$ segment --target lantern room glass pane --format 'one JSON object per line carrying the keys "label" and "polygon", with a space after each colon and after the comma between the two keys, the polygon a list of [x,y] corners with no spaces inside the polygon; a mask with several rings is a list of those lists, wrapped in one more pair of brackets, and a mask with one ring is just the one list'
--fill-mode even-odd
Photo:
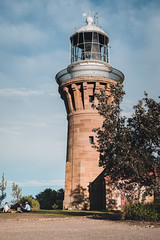
{"label": "lantern room glass pane", "polygon": [[80,43],[78,47],[82,49],[84,49],[84,44],[82,43],[81,45]]}
{"label": "lantern room glass pane", "polygon": [[93,32],[93,42],[98,42],[98,35],[100,35],[96,32]]}
{"label": "lantern room glass pane", "polygon": [[92,32],[85,32],[84,35],[84,41],[87,42],[92,42]]}
{"label": "lantern room glass pane", "polygon": [[84,60],[92,59],[93,60],[100,60],[105,62],[107,61],[108,63],[108,50],[107,52],[108,37],[98,32],[98,33],[94,31],[92,32],[81,32],[77,33],[72,37],[71,38],[71,62],[79,61]]}
{"label": "lantern room glass pane", "polygon": [[79,44],[83,43],[83,34],[81,33],[79,33],[79,37],[78,42]]}
{"label": "lantern room glass pane", "polygon": [[108,42],[108,40],[106,36],[104,38],[104,45],[107,46]]}
{"label": "lantern room glass pane", "polygon": [[99,34],[99,43],[103,45],[104,45],[104,35]]}
{"label": "lantern room glass pane", "polygon": [[100,45],[95,43],[93,43],[92,50],[92,52],[100,52]]}
{"label": "lantern room glass pane", "polygon": [[87,52],[91,52],[91,43],[85,43],[85,51]]}
{"label": "lantern room glass pane", "polygon": [[73,44],[73,46],[77,45],[78,41],[78,35],[75,35],[72,40]]}

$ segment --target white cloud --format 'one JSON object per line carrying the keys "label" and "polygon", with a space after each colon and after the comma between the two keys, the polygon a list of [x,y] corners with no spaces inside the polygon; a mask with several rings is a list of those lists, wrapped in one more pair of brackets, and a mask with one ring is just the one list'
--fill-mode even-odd
{"label": "white cloud", "polygon": [[1,49],[5,47],[10,49],[11,45],[13,47],[21,47],[21,45],[28,47],[32,49],[36,49],[37,47],[41,47],[47,44],[48,38],[48,37],[45,33],[34,27],[34,26],[27,23],[24,23],[20,25],[6,24],[6,23],[0,25],[0,30],[1,34],[0,43]]}
{"label": "white cloud", "polygon": [[[54,91],[54,84],[58,89],[58,83],[57,85],[55,81],[55,77],[56,73],[66,67],[67,64],[69,64],[69,51],[55,50],[56,51],[52,51],[49,53],[41,54],[33,56],[18,55],[14,55],[11,51],[11,53],[3,53],[1,54],[0,63],[0,75],[1,87],[5,88],[9,88],[9,86],[16,86],[24,88],[36,88],[40,87],[40,86],[48,83],[53,86],[52,87]],[[51,92],[51,87],[50,90]]]}
{"label": "white cloud", "polygon": [[8,88],[10,89],[5,88],[7,89],[0,89],[0,97],[5,96],[5,97],[12,96],[26,97],[40,95],[44,94],[45,93],[41,90],[36,90],[20,89],[14,89]]}
{"label": "white cloud", "polygon": [[73,34],[75,30],[75,27],[81,26],[85,23],[82,22],[82,14],[91,10],[93,5],[91,1],[83,0],[79,1],[75,0],[65,1],[67,0],[62,0],[60,1],[48,1],[47,8],[47,13],[51,18],[54,23],[59,29],[59,31],[65,33],[65,32]]}
{"label": "white cloud", "polygon": [[23,17],[27,16],[30,12],[31,11],[35,10],[34,9],[35,4],[33,3],[36,1],[32,1],[32,5],[30,1],[22,1],[16,0],[12,1],[8,0],[5,0],[5,5],[3,5],[7,8],[5,9],[9,9],[10,14],[15,17]]}
{"label": "white cloud", "polygon": [[1,127],[0,130],[1,135],[2,134],[6,134],[4,135],[8,134],[6,135],[15,134],[13,135],[17,134],[16,135],[21,133],[21,128],[19,127]]}
{"label": "white cloud", "polygon": [[82,13],[90,10],[99,11],[99,21],[104,31],[110,35],[111,51],[111,64],[125,74],[126,78],[124,83],[126,94],[122,108],[124,113],[127,117],[131,114],[133,105],[136,104],[139,97],[143,97],[143,91],[146,90],[154,97],[159,90],[159,77],[160,73],[159,62],[159,48],[160,30],[159,4],[156,0],[148,1],[145,4],[140,1],[116,0],[111,1],[71,0],[50,0],[44,1],[34,0],[32,1],[10,0],[1,1],[0,18],[0,29],[1,33],[0,44],[0,82],[1,88],[0,92],[1,102],[0,137],[1,159],[1,171],[3,171],[8,175],[8,179],[13,179],[23,186],[39,186],[59,183],[51,180],[37,180],[33,181],[29,179],[54,179],[52,178],[61,179],[64,175],[64,171],[66,152],[67,126],[66,114],[63,102],[58,93],[58,86],[54,79],[57,72],[67,67],[70,63],[70,46],[69,37],[74,33],[75,29],[84,25]]}
{"label": "white cloud", "polygon": [[[27,186],[34,187],[42,187],[49,186],[47,187],[59,186],[63,186],[64,184],[64,180],[60,179],[54,180],[56,179],[51,179],[53,180],[32,180],[20,182],[19,181],[15,183],[18,184],[21,188],[22,186],[22,188]],[[13,181],[12,180],[8,180],[7,182],[9,187],[10,186],[11,186]]]}
{"label": "white cloud", "polygon": [[[159,63],[160,47],[158,42],[160,37],[160,24],[159,26],[160,19],[159,14],[157,10],[152,8],[141,8],[142,12],[138,11],[137,13],[137,8],[133,7],[132,10],[132,18],[129,11],[120,15],[119,11],[115,17],[111,16],[111,21],[107,28],[111,29],[110,40],[112,48],[111,49],[111,64],[115,67],[122,71],[125,75],[125,79],[124,84],[126,92],[127,98],[132,100],[136,98],[138,99],[143,97],[144,91],[146,91],[154,98],[158,96],[158,92],[160,87],[160,83],[159,78],[160,72]],[[116,26],[116,21],[121,23]],[[121,17],[123,20],[122,22]],[[113,24],[114,26],[110,25]]]}
{"label": "white cloud", "polygon": [[[3,134],[3,140],[8,137],[15,136],[15,141],[19,141],[20,140],[16,139],[16,135],[20,135],[23,137],[22,141],[28,141],[24,139],[27,137],[27,140],[35,131],[35,135],[36,136],[32,137],[33,141],[33,145],[35,145],[34,139],[37,139],[40,145],[41,141],[43,146],[43,141],[44,137],[44,135],[47,140],[48,138],[47,142],[48,146],[50,145],[49,140],[53,145],[52,141],[56,138],[52,135],[52,133],[56,134],[59,130],[59,134],[63,132],[66,133],[66,127],[67,119],[64,125],[64,121],[66,118],[65,114],[59,113],[52,115],[48,115],[42,116],[30,114],[31,115],[24,114],[20,114],[15,116],[7,117],[3,120],[1,118],[0,123],[0,133]],[[11,139],[11,143],[9,139],[8,143],[13,144],[13,143]],[[1,137],[0,139],[0,143],[1,141]],[[55,128],[56,125],[56,130]]]}

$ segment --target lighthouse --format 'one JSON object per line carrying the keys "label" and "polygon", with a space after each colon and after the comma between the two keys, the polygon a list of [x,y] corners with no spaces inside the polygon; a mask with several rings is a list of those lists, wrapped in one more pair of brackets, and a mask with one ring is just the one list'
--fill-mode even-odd
{"label": "lighthouse", "polygon": [[[96,24],[94,22],[92,17],[88,16],[86,19],[86,24],[79,29],[70,37],[71,47],[71,62],[69,66],[56,74],[56,80],[59,86],[59,92],[64,102],[66,108],[68,124],[67,149],[65,172],[65,193],[63,205],[63,209],[82,209],[90,207],[90,192],[93,182],[102,174],[103,170],[99,165],[99,154],[92,146],[96,139],[92,128],[102,127],[103,118],[98,114],[97,110],[92,108],[93,101],[97,101],[94,97],[94,93],[102,88],[109,94],[110,84],[115,84],[118,82],[123,82],[124,78],[123,73],[111,66],[109,59],[109,36]],[[103,186],[103,192],[105,192],[105,186]]]}

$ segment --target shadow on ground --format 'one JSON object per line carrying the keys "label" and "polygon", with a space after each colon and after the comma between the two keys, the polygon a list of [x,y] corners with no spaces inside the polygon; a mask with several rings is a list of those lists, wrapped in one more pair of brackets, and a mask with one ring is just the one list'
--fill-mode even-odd
{"label": "shadow on ground", "polygon": [[4,213],[0,212],[1,218],[3,215],[3,218],[11,218],[18,217],[23,218],[27,217],[33,218],[38,216],[41,218],[58,218],[75,217],[86,217],[90,219],[94,219],[101,220],[99,219],[106,220],[110,220],[115,221],[120,220],[122,219],[122,215],[120,211],[112,211],[108,212],[104,211],[92,211],[74,210],[33,210],[29,213],[18,213],[14,212],[14,214],[10,213]]}
{"label": "shadow on ground", "polygon": [[117,221],[122,220],[122,216],[121,212],[111,212],[107,213],[99,214],[95,214],[88,216],[87,217],[87,218],[101,220],[106,220]]}
{"label": "shadow on ground", "polygon": [[122,218],[122,213],[119,211],[112,211],[108,212],[104,211],[103,212],[99,211],[89,211],[71,210],[42,210],[38,211],[34,211],[31,213],[45,214],[60,215],[66,217],[66,216],[71,217],[75,217],[86,216],[87,218],[94,219],[100,219],[105,220],[103,219],[115,221],[123,219]]}

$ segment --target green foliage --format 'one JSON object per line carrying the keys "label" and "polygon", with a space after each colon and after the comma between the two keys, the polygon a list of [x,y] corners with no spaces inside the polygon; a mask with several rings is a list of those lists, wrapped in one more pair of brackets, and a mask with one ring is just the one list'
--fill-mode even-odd
{"label": "green foliage", "polygon": [[47,189],[46,189],[42,192],[40,194],[36,195],[36,199],[38,200],[40,204],[40,208],[43,209],[52,209],[53,204],[56,203],[57,197],[57,193],[56,191],[49,188]]}
{"label": "green foliage", "polygon": [[129,193],[133,190],[135,182],[140,187],[145,186],[148,195],[154,190],[155,198],[159,199],[160,193],[160,155],[159,157],[160,149],[160,103],[148,97],[147,93],[145,93],[145,97],[134,107],[135,112],[131,117],[127,119],[121,116],[121,110],[120,105],[124,94],[123,87],[120,83],[116,85],[110,85],[110,89],[107,90],[101,89],[99,93],[95,93],[95,97],[99,100],[97,105],[93,104],[93,107],[96,108],[99,113],[104,119],[102,127],[94,129],[93,130],[97,135],[97,141],[94,146],[99,153],[99,165],[104,167],[106,175],[110,177],[110,180],[116,183],[117,187]]}
{"label": "green foliage", "polygon": [[12,182],[12,191],[11,195],[12,195],[14,199],[12,201],[13,204],[15,204],[19,202],[22,196],[22,189],[18,186],[19,185],[14,182]]}
{"label": "green foliage", "polygon": [[[115,86],[111,84],[110,89],[111,93],[109,94],[103,89],[101,89],[100,93],[97,93],[96,96],[98,100],[98,105],[96,106],[94,105],[98,111],[100,115],[102,115],[104,119],[103,124],[101,128],[93,129],[93,131],[97,133],[97,145],[94,146],[100,154],[99,165],[104,167],[106,171],[106,175],[110,175],[111,179],[117,181],[115,180],[119,179],[120,171],[123,172],[127,170],[128,172],[125,173],[127,179],[130,171],[130,167],[129,163],[128,163],[123,160],[126,159],[126,149],[128,140],[127,135],[127,130],[125,126],[125,118],[120,116],[121,109],[120,108],[120,104],[123,98],[124,93],[121,85]],[[125,162],[126,165],[122,164]],[[128,164],[128,168],[127,167]]]}
{"label": "green foliage", "polygon": [[62,200],[63,202],[64,198],[64,189],[62,188],[58,190],[57,191],[57,198],[58,200]]}
{"label": "green foliage", "polygon": [[63,200],[60,199],[56,201],[56,205],[59,207],[56,209],[62,209],[63,207]]}
{"label": "green foliage", "polygon": [[32,209],[40,209],[40,205],[38,201],[36,200],[31,196],[23,196],[20,200],[19,204],[20,202],[24,207],[26,201],[27,202],[28,202]]}
{"label": "green foliage", "polygon": [[153,189],[155,194],[155,198],[159,199],[160,193],[160,155],[159,157],[160,151],[160,102],[156,102],[154,99],[149,98],[147,93],[145,93],[145,97],[141,100],[138,103],[134,108],[135,111],[131,118],[128,119],[128,128],[130,133],[131,151],[130,149],[131,157],[131,161],[134,167],[134,173],[138,181],[141,186],[146,186],[148,190],[152,191]]}
{"label": "green foliage", "polygon": [[48,210],[53,208],[53,206],[56,207],[56,204],[60,210],[61,209],[62,209],[63,202],[64,196],[64,191],[63,189],[59,189],[58,191],[53,190],[49,188],[47,189],[46,189],[42,192],[37,195],[36,196],[36,200],[38,200],[40,204],[40,208],[43,209],[44,209]]}
{"label": "green foliage", "polygon": [[5,192],[7,184],[7,181],[5,180],[4,173],[3,173],[1,182],[0,183],[0,189],[1,193],[0,196],[0,204],[1,206],[1,202],[6,198],[6,193]]}
{"label": "green foliage", "polygon": [[157,203],[157,205],[153,203],[148,204],[140,203],[139,202],[134,204],[133,204],[130,202],[125,205],[123,211],[123,218],[127,220],[139,220],[152,221],[156,221],[160,220],[160,204],[158,205]]}
{"label": "green foliage", "polygon": [[58,205],[56,204],[55,203],[52,207],[52,209],[57,210],[58,209]]}
{"label": "green foliage", "polygon": [[124,94],[123,87],[120,83],[116,85],[110,85],[109,92],[103,89],[99,90],[101,91],[95,95],[98,100],[98,105],[93,105],[93,107],[97,109],[98,112],[104,119],[102,127],[94,129],[93,130],[97,135],[97,142],[94,146],[99,153],[99,165],[104,167],[106,175],[110,177],[111,181],[118,184],[120,179],[127,182],[123,185],[125,186],[130,184],[130,177],[133,172],[132,164],[130,164],[129,153],[129,149],[131,149],[130,144],[130,135],[127,127],[126,126],[126,118],[121,116],[121,110],[120,105],[123,99]]}
{"label": "green foliage", "polygon": [[16,210],[18,209],[16,208],[21,206],[20,205],[21,203],[24,207],[25,206],[25,202],[28,202],[32,209],[32,210],[36,210],[40,209],[40,205],[38,201],[36,200],[31,196],[23,196],[20,200],[12,205],[12,208]]}

